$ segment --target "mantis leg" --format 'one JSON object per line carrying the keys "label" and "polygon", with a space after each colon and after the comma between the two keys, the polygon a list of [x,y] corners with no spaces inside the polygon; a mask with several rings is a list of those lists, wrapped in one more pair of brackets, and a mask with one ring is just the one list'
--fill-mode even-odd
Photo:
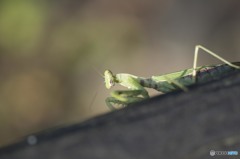
{"label": "mantis leg", "polygon": [[131,103],[137,102],[147,98],[149,98],[148,92],[144,89],[144,88],[135,78],[129,77],[127,78],[125,78],[122,82],[121,80],[122,85],[127,85],[128,88],[132,90],[119,90],[111,92],[111,97],[108,97],[105,101],[109,108],[115,108],[114,105],[115,104],[119,104],[125,106]]}
{"label": "mantis leg", "polygon": [[194,60],[193,65],[193,72],[192,74],[194,79],[196,80],[197,68],[197,61],[199,49],[201,49],[205,51],[207,53],[218,59],[223,62],[234,68],[239,69],[240,69],[240,66],[235,65],[221,57],[215,53],[200,45],[199,45],[195,46]]}
{"label": "mantis leg", "polygon": [[[166,76],[164,76],[164,77],[169,84],[173,83],[171,84],[173,84],[184,91],[185,92],[189,91],[188,90],[188,88],[184,86],[184,85],[180,83],[176,80],[170,78]],[[178,77],[180,78],[183,76]]]}
{"label": "mantis leg", "polygon": [[137,102],[142,100],[146,98],[138,96],[141,95],[142,91],[141,93],[142,90],[124,90],[122,91],[115,91],[111,92],[111,97],[106,98],[105,103],[106,101],[107,106],[112,110],[118,109],[113,105],[119,104],[117,105],[122,105],[124,107],[131,103]]}
{"label": "mantis leg", "polygon": [[124,107],[125,107],[125,103],[118,100],[113,97],[109,97],[105,99],[105,101],[107,105],[110,110],[116,110],[118,109],[114,106],[117,104],[121,105]]}

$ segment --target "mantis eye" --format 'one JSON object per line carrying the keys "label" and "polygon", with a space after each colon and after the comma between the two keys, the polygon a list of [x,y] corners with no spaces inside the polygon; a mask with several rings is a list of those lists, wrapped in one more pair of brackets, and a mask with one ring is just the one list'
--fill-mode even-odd
{"label": "mantis eye", "polygon": [[111,86],[114,86],[115,84],[114,80],[112,78],[109,82]]}

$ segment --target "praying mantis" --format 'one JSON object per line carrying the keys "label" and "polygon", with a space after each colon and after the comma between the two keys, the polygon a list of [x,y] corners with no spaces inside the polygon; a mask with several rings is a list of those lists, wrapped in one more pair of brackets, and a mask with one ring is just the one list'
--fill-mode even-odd
{"label": "praying mantis", "polygon": [[[230,71],[234,69],[240,69],[240,62],[231,63],[208,49],[200,45],[196,45],[194,55],[193,68],[187,69],[172,73],[158,76],[153,76],[149,78],[139,77],[131,74],[121,73],[114,75],[109,69],[104,72],[105,85],[107,89],[112,88],[115,84],[119,84],[123,86],[128,88],[128,90],[115,90],[110,93],[111,97],[107,97],[105,101],[108,107],[113,110],[117,109],[114,105],[120,105],[124,107],[132,103],[144,100],[149,98],[149,95],[145,87],[154,89],[160,92],[165,93],[172,92],[180,89],[184,91],[188,91],[187,87],[196,83],[203,83],[213,79],[217,78]],[[203,66],[197,67],[197,61],[199,50],[200,49],[209,54],[226,64],[224,64],[209,66]]]}

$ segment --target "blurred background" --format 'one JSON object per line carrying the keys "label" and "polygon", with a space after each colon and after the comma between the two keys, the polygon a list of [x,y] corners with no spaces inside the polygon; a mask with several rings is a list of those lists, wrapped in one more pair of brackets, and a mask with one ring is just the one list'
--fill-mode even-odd
{"label": "blurred background", "polygon": [[[109,94],[110,90],[106,90],[103,79],[98,72],[103,73],[105,69],[111,69],[113,73],[129,73],[140,76],[148,77],[176,71],[192,67],[194,47],[198,44],[202,45],[231,61],[240,61],[240,0],[234,0],[204,0],[200,1],[194,0],[179,1],[175,0],[130,0],[117,1],[113,0],[47,0],[0,0],[0,146],[15,142],[21,137],[31,133],[57,126],[78,123],[109,111],[104,101]],[[210,56],[202,54],[198,65],[215,64],[221,63]],[[114,89],[126,89],[120,87]]]}

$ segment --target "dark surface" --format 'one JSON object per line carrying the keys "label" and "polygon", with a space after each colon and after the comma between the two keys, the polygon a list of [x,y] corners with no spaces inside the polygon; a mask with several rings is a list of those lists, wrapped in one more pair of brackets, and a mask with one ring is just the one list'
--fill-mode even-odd
{"label": "dark surface", "polygon": [[[0,154],[0,159],[28,159],[32,158],[37,159],[108,159],[175,159],[192,158],[190,159],[217,158],[221,158],[220,156],[210,157],[209,150],[240,150],[240,73],[234,73],[226,77],[203,85],[199,85],[191,87],[189,92],[176,92],[156,97],[151,99],[128,107],[124,109],[107,114],[82,123],[64,128],[43,132],[36,136],[37,140],[37,144],[31,145],[27,142],[27,138],[17,144],[1,149]],[[232,158],[228,156],[222,156],[223,158]]]}

